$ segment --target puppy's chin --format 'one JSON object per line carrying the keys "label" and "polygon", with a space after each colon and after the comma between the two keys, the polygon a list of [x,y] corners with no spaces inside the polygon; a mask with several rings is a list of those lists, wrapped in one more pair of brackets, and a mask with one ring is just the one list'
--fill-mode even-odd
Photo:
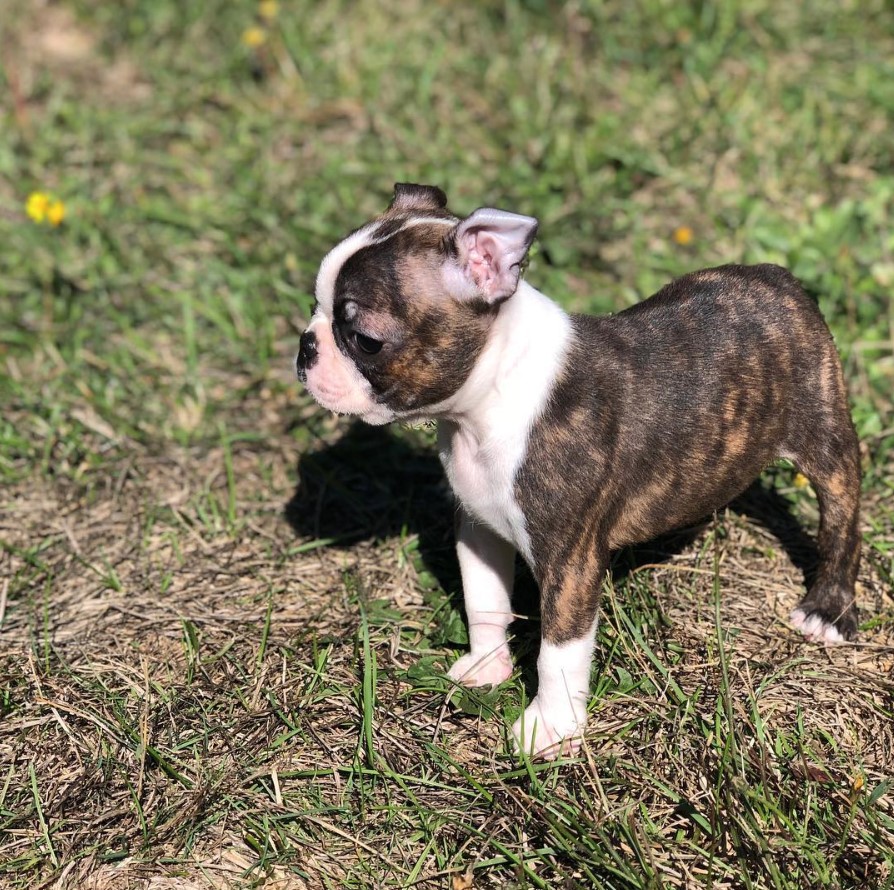
{"label": "puppy's chin", "polygon": [[384,406],[376,406],[374,410],[360,415],[359,416],[365,423],[376,426],[388,424],[395,419],[396,415]]}
{"label": "puppy's chin", "polygon": [[352,388],[342,389],[328,385],[324,381],[316,380],[311,372],[308,377],[305,385],[309,393],[320,406],[337,414],[357,417],[370,425],[384,425],[395,419],[395,412],[371,399],[367,393]]}

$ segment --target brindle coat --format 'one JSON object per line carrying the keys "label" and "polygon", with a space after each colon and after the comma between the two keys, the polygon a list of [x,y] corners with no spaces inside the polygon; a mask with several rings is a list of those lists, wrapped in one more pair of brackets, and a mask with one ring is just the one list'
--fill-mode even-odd
{"label": "brindle coat", "polygon": [[558,382],[547,408],[532,430],[528,452],[516,478],[515,494],[526,516],[542,596],[543,638],[559,643],[577,637],[594,619],[610,551],[700,519],[738,495],[777,457],[789,457],[816,488],[821,514],[818,573],[800,609],[833,624],[845,638],[853,638],[858,624],[854,590],[861,544],[858,526],[860,479],[858,443],[849,414],[841,368],[831,335],[816,306],[788,272],[775,265],[728,266],[687,274],[623,313],[607,317],[573,316],[575,338],[566,369],[587,367],[588,374],[566,373]]}
{"label": "brindle coat", "polygon": [[[610,552],[704,517],[742,492],[777,457],[789,457],[816,488],[821,515],[818,572],[799,610],[834,626],[845,639],[854,637],[858,623],[854,594],[860,552],[859,517],[860,474],[858,444],[848,409],[842,372],[831,335],[816,306],[788,272],[774,265],[730,265],[688,274],[624,312],[608,317],[572,316],[573,336],[566,362],[545,409],[534,424],[514,484],[514,495],[523,512],[542,600],[543,638],[556,645],[577,638],[593,624]],[[377,400],[410,415],[451,395],[466,379],[480,356],[499,305],[445,298],[439,268],[455,251],[446,199],[439,188],[399,184],[391,207],[375,224],[368,244],[346,259],[334,285],[333,326],[336,342],[369,382]],[[366,331],[384,341],[380,353],[365,356],[349,339],[353,323],[344,309],[351,302],[362,306]],[[297,370],[303,376],[314,361],[313,337],[304,335]]]}

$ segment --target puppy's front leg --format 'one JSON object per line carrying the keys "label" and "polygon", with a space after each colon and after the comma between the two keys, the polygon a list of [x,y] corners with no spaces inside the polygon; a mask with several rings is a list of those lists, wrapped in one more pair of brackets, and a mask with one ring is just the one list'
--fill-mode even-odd
{"label": "puppy's front leg", "polygon": [[555,572],[547,571],[541,583],[542,638],[538,662],[538,692],[512,729],[517,748],[543,759],[554,759],[561,755],[574,754],[579,750],[586,724],[590,685],[590,672],[598,622],[598,608],[603,577],[607,566],[607,554],[584,553],[582,560],[574,560]]}
{"label": "puppy's front leg", "polygon": [[460,565],[464,594],[464,602],[469,626],[470,652],[457,660],[448,672],[450,678],[466,686],[498,685],[508,679],[513,669],[507,639],[507,629],[512,620],[511,604],[510,600],[514,576],[514,547],[481,523],[477,523],[461,508],[456,527],[457,553]]}

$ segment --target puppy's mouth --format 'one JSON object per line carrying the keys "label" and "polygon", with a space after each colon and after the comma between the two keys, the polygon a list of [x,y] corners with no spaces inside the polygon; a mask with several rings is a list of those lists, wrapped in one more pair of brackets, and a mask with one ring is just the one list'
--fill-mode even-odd
{"label": "puppy's mouth", "polygon": [[324,408],[338,414],[351,414],[350,403],[349,393],[337,388],[331,388],[320,382],[310,383],[306,371],[302,381],[310,394]]}
{"label": "puppy's mouth", "polygon": [[304,384],[308,392],[321,407],[338,415],[356,417],[372,425],[382,425],[390,422],[395,419],[395,413],[385,406],[367,399],[360,403],[355,392],[329,387],[324,383],[316,382],[309,382],[305,379]]}

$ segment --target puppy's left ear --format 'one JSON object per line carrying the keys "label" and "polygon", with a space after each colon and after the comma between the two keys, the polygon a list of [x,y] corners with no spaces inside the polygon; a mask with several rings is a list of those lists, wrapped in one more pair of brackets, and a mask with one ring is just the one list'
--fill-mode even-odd
{"label": "puppy's left ear", "polygon": [[459,224],[455,233],[455,244],[459,263],[464,277],[488,303],[496,303],[513,295],[517,289],[523,261],[537,232],[538,221],[534,218],[491,208],[480,208]]}
{"label": "puppy's left ear", "polygon": [[445,208],[447,204],[447,198],[444,192],[437,186],[415,184],[411,183],[396,183],[394,187],[394,195],[388,209],[400,212],[415,210],[437,210]]}

